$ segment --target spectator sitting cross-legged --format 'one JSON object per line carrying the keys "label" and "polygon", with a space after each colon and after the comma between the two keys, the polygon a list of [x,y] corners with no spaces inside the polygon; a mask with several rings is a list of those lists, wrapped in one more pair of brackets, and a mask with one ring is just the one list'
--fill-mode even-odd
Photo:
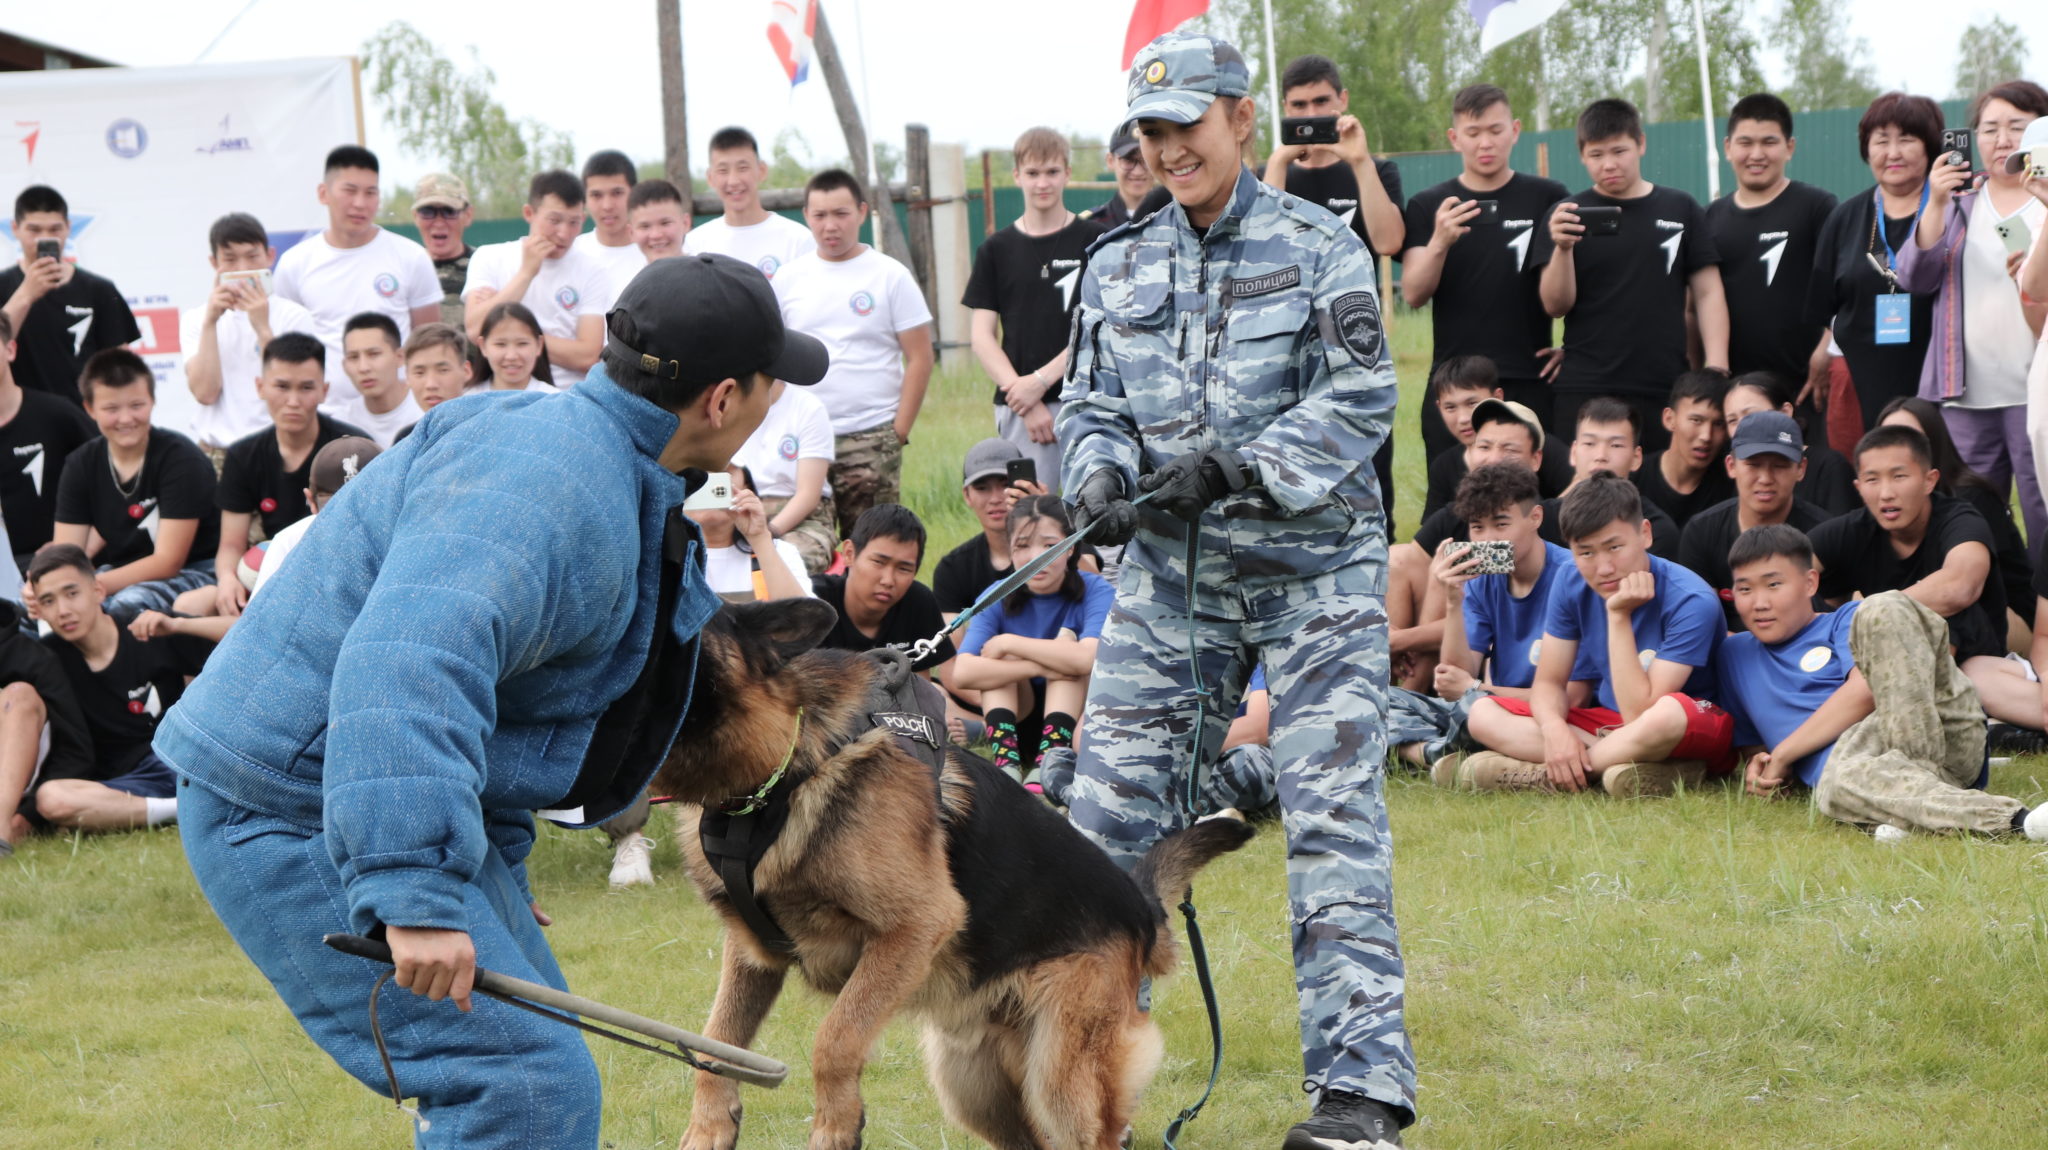
{"label": "spectator sitting cross-legged", "polygon": [[830,566],[838,541],[834,504],[827,476],[836,454],[830,414],[810,390],[775,381],[771,390],[771,404],[762,423],[734,455],[733,464],[747,469],[769,519],[768,526],[774,537],[793,544],[809,574],[822,574]]}
{"label": "spectator sitting cross-legged", "polygon": [[98,769],[86,723],[70,684],[54,656],[41,642],[21,629],[22,607],[11,600],[0,599],[0,860],[10,856],[22,838],[46,825],[36,808],[36,790],[51,780],[95,779]]}
{"label": "spectator sitting cross-legged", "polygon": [[78,546],[99,566],[99,586],[106,594],[106,611],[125,623],[144,610],[168,610],[180,594],[212,586],[219,533],[215,471],[210,461],[187,437],[151,425],[154,403],[154,374],[133,351],[114,347],[90,358],[79,380],[86,407],[103,436],[80,447],[69,457],[59,492],[53,541]]}
{"label": "spectator sitting cross-legged", "polygon": [[538,320],[524,304],[508,300],[492,305],[479,326],[482,354],[488,373],[483,379],[472,381],[464,392],[530,390],[541,393],[553,393],[560,390],[552,384],[553,372],[548,360],[546,341]]}
{"label": "spectator sitting cross-legged", "polygon": [[1708,775],[1731,771],[1733,718],[1706,698],[1713,685],[1712,660],[1725,632],[1717,599],[1701,578],[1649,552],[1649,532],[1639,491],[1611,473],[1597,473],[1579,482],[1561,503],[1562,529],[1575,563],[1552,591],[1531,698],[1488,697],[1473,705],[1469,726],[1473,741],[1489,749],[1432,774],[1467,789],[1584,789],[1591,784],[1618,798],[1668,794],[1680,780],[1695,785]]}
{"label": "spectator sitting cross-legged", "polygon": [[[929,588],[915,579],[926,548],[926,529],[914,513],[899,504],[879,504],[865,512],[839,550],[847,565],[844,575],[819,575],[811,579],[815,596],[837,610],[839,622],[820,644],[823,648],[859,651],[888,647],[907,652],[915,642],[932,637],[945,625]],[[936,672],[943,683],[956,649],[950,636],[930,655],[914,664],[914,669],[930,678]]]}
{"label": "spectator sitting cross-legged", "polygon": [[[1102,577],[1079,570],[1079,554],[1070,550],[1063,560],[1046,567],[996,605],[991,604],[969,623],[956,677],[961,687],[979,691],[998,766],[1021,780],[1048,750],[1074,747],[1077,722],[1093,671],[1098,636],[1114,599],[1114,590]],[[1036,496],[1017,502],[1008,519],[1012,562],[1026,564],[1074,532],[1065,505],[1055,496]],[[1026,739],[1025,732],[1036,729],[1037,738]]]}

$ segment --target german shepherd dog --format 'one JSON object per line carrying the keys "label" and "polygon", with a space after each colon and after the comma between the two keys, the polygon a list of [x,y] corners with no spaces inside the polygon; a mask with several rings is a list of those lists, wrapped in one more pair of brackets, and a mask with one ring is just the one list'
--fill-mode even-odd
{"label": "german shepherd dog", "polygon": [[[742,1046],[750,1045],[794,964],[806,982],[835,999],[816,1037],[812,1058],[816,1100],[808,1150],[859,1148],[865,1118],[858,1083],[871,1044],[891,1017],[905,1009],[921,1017],[927,1072],[949,1117],[1000,1150],[1114,1150],[1161,1057],[1162,1039],[1137,1002],[1141,977],[1166,974],[1177,957],[1163,904],[1179,900],[1202,865],[1247,841],[1253,831],[1240,820],[1206,820],[1160,842],[1130,877],[1042,802],[983,759],[950,748],[941,775],[869,721],[868,704],[883,665],[866,655],[813,649],[836,621],[831,608],[812,599],[729,606],[702,633],[694,702],[655,786],[678,800],[679,835],[689,874],[724,923],[722,970],[706,1036]],[[788,822],[753,871],[755,897],[794,946],[794,956],[776,951],[746,926],[698,839],[703,806],[757,791],[788,754]],[[699,1072],[683,1150],[730,1150],[736,1145],[743,1106],[731,1080]]]}

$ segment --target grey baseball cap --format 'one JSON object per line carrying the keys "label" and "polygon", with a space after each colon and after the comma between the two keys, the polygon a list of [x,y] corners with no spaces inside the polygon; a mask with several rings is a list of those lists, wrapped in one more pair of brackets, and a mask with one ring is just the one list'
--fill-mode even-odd
{"label": "grey baseball cap", "polygon": [[1757,411],[1743,418],[1731,440],[1730,450],[1736,459],[1748,459],[1763,453],[1774,453],[1797,463],[1804,458],[1805,445],[1800,428],[1792,417],[1778,411]]}
{"label": "grey baseball cap", "polygon": [[1003,438],[989,438],[978,442],[967,451],[963,465],[963,486],[971,486],[982,478],[1007,476],[1007,465],[1010,461],[1023,458],[1023,453],[1017,445]]}
{"label": "grey baseball cap", "polygon": [[1126,124],[1141,119],[1160,119],[1184,125],[1198,120],[1218,96],[1244,97],[1250,94],[1249,68],[1242,54],[1232,44],[1206,35],[1174,32],[1159,36],[1137,52],[1128,76]]}

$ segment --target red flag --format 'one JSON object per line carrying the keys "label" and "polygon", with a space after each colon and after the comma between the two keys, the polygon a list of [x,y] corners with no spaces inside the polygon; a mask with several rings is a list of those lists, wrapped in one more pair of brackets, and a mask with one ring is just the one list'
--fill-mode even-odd
{"label": "red flag", "polygon": [[1128,69],[1139,51],[1148,43],[1160,35],[1171,31],[1186,21],[1205,14],[1208,8],[1208,0],[1136,0],[1128,26],[1123,56],[1123,68]]}

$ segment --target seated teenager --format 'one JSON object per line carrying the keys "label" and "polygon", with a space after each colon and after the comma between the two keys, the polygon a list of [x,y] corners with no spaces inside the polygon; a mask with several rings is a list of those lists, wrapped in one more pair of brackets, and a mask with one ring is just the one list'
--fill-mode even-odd
{"label": "seated teenager", "polygon": [[1994,533],[1982,516],[1964,500],[1940,494],[1928,439],[1916,428],[1892,425],[1875,427],[1857,444],[1858,487],[1866,508],[1817,526],[1810,537],[1821,569],[1819,594],[1832,605],[1897,589],[1949,620],[1955,660],[1978,689],[1985,712],[2004,722],[2039,731],[2043,697],[2021,664],[2007,660],[2006,595],[1996,567]]}
{"label": "seated teenager", "polygon": [[[474,380],[470,342],[461,330],[450,324],[425,324],[414,330],[403,348],[407,382],[416,403],[424,414],[442,403],[464,395]],[[398,434],[397,439],[404,438],[409,429]]]}
{"label": "seated teenager", "polygon": [[[1426,402],[1433,404],[1447,429],[1456,439],[1455,445],[1440,451],[1429,461],[1427,491],[1422,514],[1425,520],[1452,503],[1459,483],[1471,467],[1465,455],[1475,436],[1471,413],[1484,399],[1505,399],[1493,361],[1486,356],[1454,356],[1438,364],[1431,377]],[[1563,442],[1545,438],[1541,446],[1541,458],[1538,468],[1544,495],[1559,495],[1570,482],[1571,470]]]}
{"label": "seated teenager", "polygon": [[1505,541],[1513,547],[1513,570],[1506,574],[1476,574],[1477,555],[1448,540],[1441,544],[1430,568],[1446,606],[1439,659],[1433,675],[1434,696],[1395,688],[1390,696],[1389,739],[1403,759],[1420,768],[1444,756],[1461,734],[1472,703],[1491,693],[1525,698],[1533,680],[1550,590],[1570,562],[1568,553],[1538,537],[1542,513],[1536,476],[1520,465],[1496,464],[1473,470],[1461,482],[1453,508],[1467,523],[1470,541]]}
{"label": "seated teenager", "polygon": [[263,350],[258,392],[270,415],[271,425],[228,446],[217,490],[220,526],[214,569],[216,577],[212,603],[185,604],[187,612],[236,617],[248,601],[248,591],[237,573],[251,540],[252,524],[260,526],[263,539],[273,538],[309,513],[306,498],[313,456],[325,445],[343,437],[368,438],[368,433],[319,412],[328,390],[324,346],[315,336],[289,331],[272,339]]}
{"label": "seated teenager", "polygon": [[2048,840],[2048,806],[2030,812],[2019,800],[1975,789],[1986,765],[1984,722],[1973,687],[1949,654],[1949,626],[1935,611],[1902,591],[1886,591],[1821,614],[1811,605],[1820,580],[1806,536],[1781,523],[1746,530],[1731,550],[1736,602],[1748,632],[1728,638],[1717,658],[1720,697],[1734,716],[1748,793],[1770,798],[1800,784],[1812,789],[1821,813],[1854,825],[1937,832],[1960,831]]}
{"label": "seated teenager", "polygon": [[[914,513],[899,504],[880,504],[863,513],[840,551],[847,564],[844,575],[821,575],[811,578],[815,596],[835,608],[840,620],[819,646],[858,652],[888,646],[907,653],[915,642],[933,637],[945,624],[930,590],[916,579],[926,545],[926,529]],[[957,650],[949,636],[932,654],[914,664],[914,669],[929,676],[937,671],[941,682]]]}
{"label": "seated teenager", "polygon": [[424,414],[402,377],[403,361],[398,327],[388,314],[366,311],[350,318],[343,327],[344,372],[359,394],[356,399],[340,404],[336,417],[343,422],[361,428],[381,448],[387,448]]}
{"label": "seated teenager", "polygon": [[544,393],[556,392],[540,322],[523,303],[513,300],[494,303],[485,314],[479,330],[479,347],[488,372],[484,379],[471,381],[464,392],[531,390]]}
{"label": "seated teenager", "polygon": [[[1452,507],[1443,507],[1423,521],[1411,543],[1393,545],[1389,550],[1389,584],[1388,603],[1392,683],[1418,693],[1429,693],[1440,647],[1444,610],[1441,589],[1430,575],[1430,563],[1446,540],[1467,541],[1469,528]],[[1536,473],[1544,442],[1543,431],[1533,412],[1519,403],[1487,398],[1472,409],[1473,439],[1464,449],[1470,470],[1497,464],[1515,465]]]}
{"label": "seated teenager", "polygon": [[2006,599],[2008,648],[2015,651],[2026,650],[2035,621],[2032,556],[2013,516],[2010,498],[1964,462],[1939,406],[1914,396],[1896,398],[1882,407],[1877,424],[1917,428],[1926,435],[1937,475],[1937,493],[1962,500],[1983,516],[1994,537],[1993,558]]}
{"label": "seated teenager", "polygon": [[275,577],[287,558],[335,494],[382,452],[373,440],[355,436],[345,436],[327,443],[314,454],[308,473],[308,485],[302,494],[309,514],[285,528],[268,541],[256,569],[256,579],[249,593],[252,600]]}
{"label": "seated teenager", "polygon": [[[1642,467],[1640,415],[1631,404],[1615,399],[1596,397],[1583,402],[1575,420],[1574,437],[1568,453],[1575,473],[1570,490],[1591,476],[1605,471],[1631,480]],[[1651,499],[1642,500],[1642,513],[1652,532],[1651,553],[1659,558],[1676,561],[1681,535],[1677,522]],[[1561,547],[1570,545],[1561,533],[1561,496],[1545,500],[1542,538]]]}
{"label": "seated teenager", "polygon": [[[1798,499],[1823,511],[1830,517],[1845,514],[1862,507],[1855,486],[1855,468],[1851,462],[1827,443],[1825,435],[1817,437],[1807,436],[1807,470],[1796,491]],[[1781,377],[1766,371],[1744,373],[1731,381],[1723,400],[1724,421],[1731,439],[1743,418],[1757,411],[1772,410],[1798,421],[1791,385]],[[1807,431],[1802,422],[1802,436]]]}
{"label": "seated teenager", "polygon": [[1678,562],[1707,582],[1720,599],[1729,631],[1741,631],[1742,623],[1733,601],[1733,576],[1727,556],[1736,539],[1751,528],[1783,523],[1809,533],[1831,516],[1798,498],[1796,492],[1807,467],[1803,434],[1793,418],[1773,410],[1754,413],[1737,428],[1724,465],[1736,488],[1735,497],[1696,516],[1683,530]]}
{"label": "seated teenager", "polygon": [[39,554],[29,569],[29,584],[39,616],[53,631],[42,640],[61,668],[80,707],[94,749],[95,777],[47,780],[36,792],[38,815],[54,826],[91,831],[109,831],[164,824],[176,819],[176,777],[150,749],[158,719],[179,699],[188,677],[199,674],[215,643],[183,632],[183,622],[153,613],[132,633],[104,611],[105,589],[82,548],[56,543]]}
{"label": "seated teenager", "polygon": [[1709,368],[1684,372],[1675,381],[1661,419],[1670,439],[1668,447],[1652,456],[1631,477],[1649,501],[1667,512],[1681,531],[1699,513],[1732,497],[1733,488],[1723,462],[1729,434],[1724,419],[1724,399],[1730,383],[1726,374]]}
{"label": "seated teenager", "polygon": [[982,530],[944,555],[935,568],[933,590],[942,614],[948,622],[972,605],[986,589],[1012,571],[1008,527],[1014,501],[1009,495],[1008,464],[1024,456],[1017,444],[998,436],[980,440],[967,451],[963,461],[962,497]]}
{"label": "seated teenager", "polygon": [[53,541],[80,547],[98,566],[99,584],[106,594],[106,610],[125,623],[144,610],[168,610],[180,594],[212,586],[219,533],[215,470],[203,452],[185,436],[150,425],[154,409],[154,374],[132,350],[114,348],[94,354],[81,373],[80,388],[87,412],[101,430],[101,437],[78,448],[68,460],[60,485]]}
{"label": "seated teenager", "polygon": [[56,779],[97,778],[97,765],[83,716],[66,676],[49,650],[21,628],[22,610],[16,602],[0,598],[0,861],[8,857],[26,836],[49,825],[38,815],[35,798],[38,787]]}
{"label": "seated teenager", "polygon": [[838,542],[835,508],[826,478],[837,453],[829,415],[823,402],[803,388],[776,381],[771,389],[769,409],[761,424],[734,455],[733,466],[745,466],[750,472],[774,536],[795,546],[810,574],[822,574],[830,565]]}
{"label": "seated teenager", "polygon": [[1575,564],[1553,588],[1530,698],[1488,697],[1473,705],[1469,727],[1472,740],[1488,750],[1432,772],[1437,781],[1474,789],[1582,789],[1597,785],[1616,798],[1668,794],[1681,780],[1688,784],[1732,770],[1732,717],[1706,698],[1713,685],[1712,662],[1725,632],[1717,600],[1699,577],[1649,552],[1649,532],[1639,491],[1610,472],[1582,479],[1561,501],[1562,528]]}
{"label": "seated teenager", "polygon": [[[1079,570],[1079,554],[1070,550],[1062,561],[1051,564],[1001,601],[977,614],[968,625],[954,678],[963,689],[978,691],[997,765],[1021,780],[1049,749],[1071,748],[1093,670],[1098,637],[1114,599],[1114,589],[1100,576]],[[1021,501],[1012,508],[1008,524],[1012,561],[1024,565],[1074,532],[1065,506],[1056,496],[1040,495]]]}
{"label": "seated teenager", "polygon": [[730,601],[749,601],[813,597],[801,555],[789,542],[773,538],[762,502],[753,490],[752,477],[747,468],[737,466],[729,473],[733,486],[733,505],[728,509],[704,509],[685,512],[699,526],[705,551],[704,573],[710,589]]}

